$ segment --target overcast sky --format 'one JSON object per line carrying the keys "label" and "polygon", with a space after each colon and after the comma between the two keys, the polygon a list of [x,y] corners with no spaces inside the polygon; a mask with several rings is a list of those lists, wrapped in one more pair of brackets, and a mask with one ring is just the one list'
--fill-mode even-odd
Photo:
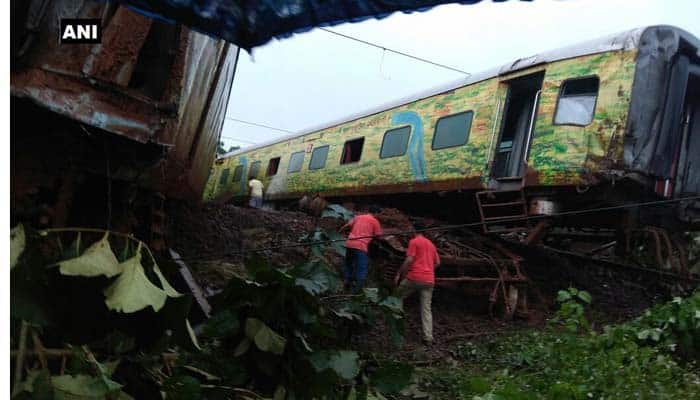
{"label": "overcast sky", "polygon": [[[253,49],[253,56],[241,51],[222,135],[226,149],[233,145],[248,146],[275,138],[289,133],[234,121],[230,118],[294,132],[321,125],[463,77],[461,73],[438,67],[331,34],[317,29]],[[443,5],[422,13],[395,14],[385,19],[343,24],[328,29],[464,71],[477,72],[544,51],[645,25],[670,24],[684,29],[700,37],[700,0],[535,0],[531,2],[512,0],[500,4],[485,0],[476,5]]]}

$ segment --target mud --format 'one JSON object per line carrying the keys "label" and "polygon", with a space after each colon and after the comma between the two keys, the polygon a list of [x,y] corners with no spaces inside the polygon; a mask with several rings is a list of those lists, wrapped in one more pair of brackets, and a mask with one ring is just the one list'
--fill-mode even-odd
{"label": "mud", "polygon": [[[637,316],[645,308],[662,299],[658,292],[640,283],[636,284],[605,271],[590,273],[577,261],[540,251],[521,252],[523,273],[531,280],[527,289],[528,314],[517,313],[511,321],[489,313],[489,291],[480,290],[478,282],[467,285],[444,285],[436,287],[433,299],[433,310],[435,345],[426,349],[421,343],[421,323],[417,296],[409,297],[405,304],[405,342],[400,346],[394,346],[383,321],[377,321],[371,329],[358,331],[350,340],[356,348],[390,355],[399,359],[425,361],[448,357],[456,342],[535,327],[542,327],[554,311],[557,291],[571,286],[590,291],[595,299],[588,315],[595,327]],[[243,260],[255,249],[273,265],[286,266],[304,262],[310,258],[310,249],[303,246],[289,246],[299,242],[300,238],[319,227],[328,230],[336,230],[346,222],[341,219],[315,217],[298,211],[260,210],[227,205],[186,206],[181,204],[170,208],[170,233],[167,244],[182,256],[205,291],[212,294],[223,288],[229,278],[244,272]],[[376,215],[386,233],[396,233],[391,241],[374,240],[370,248],[370,270],[366,286],[373,287],[379,286],[390,287],[391,279],[403,260],[403,251],[410,237],[404,233],[411,230],[414,221],[420,221],[428,227],[445,225],[447,222],[407,214],[392,208],[384,208]],[[496,258],[497,254],[485,245],[489,241],[472,231],[428,232],[444,255],[452,255],[456,258],[473,256],[469,249],[479,248]],[[340,273],[343,259],[329,250],[324,254],[326,261]],[[344,203],[345,208],[354,209],[356,204]]]}

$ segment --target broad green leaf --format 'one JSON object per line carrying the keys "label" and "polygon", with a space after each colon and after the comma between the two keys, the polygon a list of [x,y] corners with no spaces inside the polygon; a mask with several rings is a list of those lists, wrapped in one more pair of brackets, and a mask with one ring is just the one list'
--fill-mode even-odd
{"label": "broad green leaf", "polygon": [[389,296],[385,298],[379,303],[379,305],[387,308],[394,312],[399,313],[403,311],[402,303],[401,300],[397,297],[393,296]]}
{"label": "broad green leaf", "polygon": [[10,249],[10,253],[11,269],[15,267],[26,246],[26,240],[25,231],[23,226],[21,223],[11,230],[10,234],[11,238]]}
{"label": "broad green leaf", "polygon": [[206,323],[203,329],[203,333],[206,337],[215,338],[230,336],[238,332],[240,324],[237,316],[229,310],[224,310],[213,315]]}
{"label": "broad green leaf", "polygon": [[322,213],[321,217],[324,218],[328,217],[329,218],[341,218],[346,221],[350,220],[354,216],[353,212],[339,205],[335,204],[329,204],[326,208]]}
{"label": "broad green leaf", "polygon": [[592,296],[586,291],[579,291],[577,295],[579,299],[583,301],[588,304],[590,304],[592,300]]}
{"label": "broad green leaf", "polygon": [[568,291],[560,290],[559,292],[558,290],[557,301],[558,302],[564,302],[569,300],[572,298],[570,293]]}
{"label": "broad green leaf", "polygon": [[157,275],[164,291],[170,297],[179,297],[183,295],[175,290],[169,283],[164,276],[157,265],[156,265],[154,261],[153,271]]}
{"label": "broad green leaf", "polygon": [[280,385],[276,388],[276,389],[273,396],[273,400],[284,400],[286,396],[287,392],[284,386]]}
{"label": "broad green leaf", "polygon": [[252,340],[247,337],[244,337],[238,345],[234,351],[234,357],[238,357],[246,353],[250,347],[251,343],[252,345]]}
{"label": "broad green leaf", "polygon": [[290,270],[290,274],[296,277],[295,285],[304,287],[306,291],[313,295],[337,290],[341,284],[338,274],[332,270],[322,262],[312,261],[297,266]]}
{"label": "broad green leaf", "polygon": [[648,329],[646,329],[639,332],[638,331],[637,338],[640,340],[646,340],[650,335],[650,330]]}
{"label": "broad green leaf", "polygon": [[62,261],[58,263],[61,274],[71,276],[80,276],[93,277],[101,275],[108,277],[119,275],[122,270],[121,266],[111,249],[108,239],[109,234],[107,232],[104,237],[99,241],[94,243],[85,250],[80,256],[70,259]]}
{"label": "broad green leaf", "polygon": [[116,370],[121,360],[117,358],[117,360],[106,362],[101,363],[104,369],[104,373],[108,376],[112,376]]}
{"label": "broad green leaf", "polygon": [[94,377],[86,375],[61,375],[59,376],[53,376],[51,380],[54,390],[55,400],[68,399],[100,399],[111,393],[115,393],[122,386],[110,380],[112,389],[99,377]]}
{"label": "broad green leaf", "polygon": [[274,354],[281,355],[284,351],[286,343],[286,339],[278,334],[267,326],[265,323],[255,318],[248,318],[246,321],[245,328],[246,336],[253,341],[260,350],[273,353]]}
{"label": "broad green leaf", "polygon": [[104,290],[105,302],[108,308],[119,312],[132,313],[143,309],[150,306],[157,312],[162,308],[165,303],[167,296],[166,292],[162,290],[149,281],[140,262],[141,258],[140,245],[135,256],[119,265],[123,272],[115,281],[115,282]]}
{"label": "broad green leaf", "polygon": [[32,394],[31,398],[38,400],[49,400],[53,399],[53,389],[51,385],[51,378],[48,370],[44,369],[40,370],[32,370],[27,373],[27,377],[24,382],[21,383],[23,390]]}
{"label": "broad green leaf", "polygon": [[321,282],[319,282],[308,279],[302,278],[297,278],[295,281],[295,285],[303,287],[308,293],[315,296],[325,291],[328,288]]}
{"label": "broad green leaf", "polygon": [[375,303],[379,301],[378,289],[376,288],[364,288],[363,291],[365,297],[370,301]]}
{"label": "broad green leaf", "polygon": [[319,351],[312,354],[309,359],[314,369],[319,372],[329,369],[333,370],[339,377],[348,380],[352,379],[358,375],[360,366],[358,353],[354,351],[348,351],[344,350],[338,351],[327,351]]}
{"label": "broad green leaf", "polygon": [[165,399],[170,400],[186,400],[201,399],[202,397],[200,382],[195,378],[186,375],[182,376],[174,376],[166,380],[163,384],[162,389],[165,393]]}
{"label": "broad green leaf", "polygon": [[188,319],[185,319],[186,327],[193,344],[198,350],[201,350],[196,334],[192,328],[190,323]]}

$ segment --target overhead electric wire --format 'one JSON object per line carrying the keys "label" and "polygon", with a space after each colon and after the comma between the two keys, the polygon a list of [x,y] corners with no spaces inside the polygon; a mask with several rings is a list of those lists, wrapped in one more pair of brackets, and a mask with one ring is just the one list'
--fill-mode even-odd
{"label": "overhead electric wire", "polygon": [[[498,223],[517,222],[587,214],[591,213],[612,211],[625,209],[676,203],[686,201],[700,200],[700,196],[693,196],[683,198],[645,202],[580,210],[568,211],[546,215],[538,215],[521,217],[499,220]],[[247,249],[238,251],[206,254],[211,260],[225,256],[229,256],[242,255],[248,253],[258,253],[268,251],[299,247],[307,247],[334,243],[348,240],[346,237],[341,239],[331,239],[322,241],[294,243],[272,246]],[[486,223],[483,222],[468,223],[439,226],[416,230],[403,231],[358,237],[352,239],[375,238],[409,234],[415,232],[443,231],[481,226]],[[180,257],[179,260],[190,261],[208,261],[200,257]]]}
{"label": "overhead electric wire", "polygon": [[225,119],[231,120],[242,123],[246,124],[260,127],[274,130],[289,133],[296,133],[294,132],[289,130],[273,127],[266,125],[248,121],[226,116]]}
{"label": "overhead electric wire", "polygon": [[396,50],[364,40],[335,31],[326,28],[320,27],[318,29],[344,38],[358,42],[363,44],[381,49],[385,51],[389,51],[400,55],[439,67],[470,76],[471,76],[471,73],[452,67],[439,63],[403,52]]}

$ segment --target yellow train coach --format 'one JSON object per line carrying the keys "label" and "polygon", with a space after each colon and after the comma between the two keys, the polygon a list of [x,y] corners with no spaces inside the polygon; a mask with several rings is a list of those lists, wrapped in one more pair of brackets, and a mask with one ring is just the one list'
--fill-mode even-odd
{"label": "yellow train coach", "polygon": [[[309,194],[336,197],[436,192],[521,190],[529,201],[549,210],[565,208],[569,205],[555,194],[562,188],[567,193],[595,193],[602,198],[624,200],[632,186],[636,197],[666,198],[700,193],[700,157],[700,94],[700,41],[687,32],[671,26],[653,26],[633,30],[522,59],[428,92],[319,128],[225,155],[214,162],[204,194],[204,200],[242,200],[248,193],[247,178],[256,177],[266,185],[266,201],[290,200]],[[697,221],[698,204],[685,204],[684,219]],[[592,187],[610,189],[588,191]]]}

